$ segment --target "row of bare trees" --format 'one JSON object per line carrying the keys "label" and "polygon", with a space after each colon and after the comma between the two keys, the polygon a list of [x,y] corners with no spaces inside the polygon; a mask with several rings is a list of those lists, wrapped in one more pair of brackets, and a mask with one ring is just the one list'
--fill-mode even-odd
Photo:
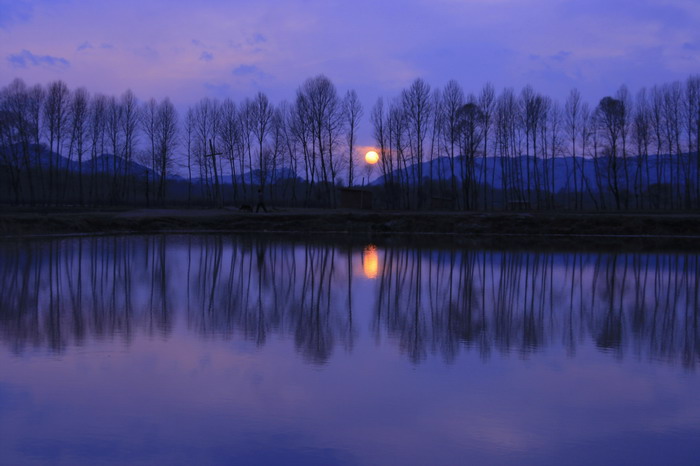
{"label": "row of bare trees", "polygon": [[[263,92],[239,101],[204,98],[187,109],[183,119],[169,99],[140,102],[130,90],[118,97],[89,94],[83,87],[72,91],[61,81],[29,87],[18,78],[0,91],[0,163],[3,168],[0,196],[4,202],[35,204],[67,204],[199,202],[222,205],[250,202],[257,188],[290,204],[336,206],[336,186],[364,184],[370,172],[358,172],[356,158],[358,130],[364,111],[356,92],[350,90],[342,97],[328,77],[321,75],[304,81],[292,102],[272,103]],[[640,90],[634,95],[624,86],[591,107],[574,88],[563,105],[528,86],[518,92],[508,87],[499,93],[488,83],[476,94],[467,94],[455,80],[438,89],[419,78],[392,100],[378,99],[369,116],[374,142],[380,157],[379,204],[389,208],[501,209],[505,208],[570,209],[687,209],[700,207],[700,76]]]}
{"label": "row of bare trees", "polygon": [[375,143],[380,153],[380,168],[386,188],[386,204],[396,208],[423,208],[435,203],[457,209],[539,208],[600,209],[686,209],[700,207],[700,75],[686,80],[642,89],[633,96],[626,86],[621,86],[614,95],[603,97],[594,108],[583,100],[578,90],[573,89],[563,105],[527,86],[519,93],[508,87],[497,95],[492,85],[486,84],[478,94],[466,94],[456,81],[451,81],[442,89],[433,89],[419,78],[388,103],[380,97],[371,110],[371,121]]}
{"label": "row of bare trees", "polygon": [[[8,202],[33,204],[166,202],[176,197],[220,204],[246,202],[257,188],[268,189],[279,197],[294,202],[335,204],[335,186],[341,183],[354,184],[358,175],[354,158],[358,127],[363,111],[359,98],[352,89],[341,98],[332,82],[323,75],[308,80],[299,88],[294,102],[275,105],[261,92],[240,102],[205,98],[188,108],[183,119],[168,98],[140,103],[132,92],[128,91],[118,98],[89,93],[83,87],[72,91],[61,81],[30,87],[18,78],[0,91],[0,164],[7,170],[2,197]],[[179,188],[179,193],[173,193],[168,184]]]}
{"label": "row of bare trees", "polygon": [[[54,82],[45,87],[37,85],[28,88],[23,81],[17,79],[0,91],[0,161],[5,172],[3,197],[16,203],[51,204],[70,202],[91,203],[108,200],[112,202],[127,202],[145,196],[147,202],[151,196],[149,188],[157,185],[154,194],[162,199],[168,170],[172,167],[178,145],[179,130],[177,113],[169,98],[157,103],[154,99],[140,105],[132,91],[127,91],[118,98],[97,94],[91,96],[84,87],[70,91],[63,81]],[[133,173],[134,162],[138,162],[149,169]],[[141,194],[142,183],[145,179],[145,192]]]}

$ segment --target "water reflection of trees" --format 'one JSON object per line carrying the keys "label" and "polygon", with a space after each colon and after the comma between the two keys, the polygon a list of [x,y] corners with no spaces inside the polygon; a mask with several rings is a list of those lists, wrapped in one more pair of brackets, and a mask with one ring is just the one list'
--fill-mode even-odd
{"label": "water reflection of trees", "polygon": [[193,281],[188,288],[188,323],[204,334],[232,336],[238,333],[260,345],[264,344],[270,332],[293,334],[298,350],[311,361],[324,362],[329,358],[336,341],[344,341],[352,337],[354,330],[351,324],[352,314],[342,311],[343,295],[342,290],[348,275],[335,263],[339,254],[337,249],[304,244],[295,247],[285,243],[273,243],[248,239],[223,244],[222,236],[204,237],[202,243],[193,247],[191,238],[188,250],[188,264],[192,263],[192,255],[196,256],[199,263],[191,276]]}
{"label": "water reflection of trees", "polygon": [[629,354],[695,365],[699,353],[698,322],[700,261],[696,254],[639,254],[460,251],[394,247],[377,249],[379,275],[371,282],[354,278],[363,271],[363,248],[269,241],[255,237],[234,238],[219,236],[102,237],[9,243],[0,246],[0,339],[18,353],[32,347],[61,351],[70,345],[84,345],[91,339],[122,339],[128,343],[139,333],[167,336],[176,331],[178,322],[202,336],[217,338],[244,338],[263,346],[272,335],[293,338],[298,351],[310,362],[327,362],[336,347],[351,348],[359,329],[358,311],[370,302],[369,326],[378,337],[386,333],[416,363],[434,354],[453,361],[461,351],[478,351],[484,358],[497,351],[526,354],[560,345],[573,355],[584,342],[620,357]]}
{"label": "water reflection of trees", "polygon": [[599,349],[619,355],[630,352],[637,356],[681,361],[688,366],[695,366],[700,349],[698,328],[700,263],[696,254],[615,254],[460,251],[428,251],[395,248],[385,251],[375,315],[375,329],[384,327],[400,341],[401,346],[412,360],[419,361],[429,354],[440,354],[448,360],[453,360],[462,348],[477,349],[485,358],[493,351],[516,351],[525,354],[560,343],[573,355],[582,342],[592,340]]}
{"label": "water reflection of trees", "polygon": [[[350,343],[356,331],[352,323],[351,298],[344,304],[351,271],[338,266],[339,249],[305,244],[272,243],[252,238],[236,240],[213,235],[184,237],[155,236],[141,237],[102,237],[7,244],[0,248],[0,330],[3,340],[19,353],[28,347],[46,347],[59,352],[69,345],[83,345],[87,339],[121,338],[129,342],[136,332],[166,335],[172,333],[175,318],[182,315],[188,327],[207,337],[232,337],[239,335],[262,346],[271,332],[293,335],[298,350],[312,362],[325,362],[337,343]],[[352,264],[350,252],[342,253],[347,264]]]}

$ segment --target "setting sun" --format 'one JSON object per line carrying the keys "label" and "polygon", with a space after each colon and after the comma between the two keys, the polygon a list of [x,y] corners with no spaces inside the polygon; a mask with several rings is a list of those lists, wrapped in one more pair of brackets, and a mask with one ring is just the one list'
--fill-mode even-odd
{"label": "setting sun", "polygon": [[375,151],[368,151],[365,156],[365,159],[366,163],[371,164],[376,164],[379,160],[379,154]]}

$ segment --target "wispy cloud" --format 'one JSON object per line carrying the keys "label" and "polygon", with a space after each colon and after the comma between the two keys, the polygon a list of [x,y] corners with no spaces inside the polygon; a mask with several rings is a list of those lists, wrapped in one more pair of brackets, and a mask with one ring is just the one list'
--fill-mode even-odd
{"label": "wispy cloud", "polygon": [[[631,89],[686,77],[700,69],[700,0],[589,0],[585,1],[555,0],[358,0],[354,2],[330,2],[322,0],[208,0],[200,3],[166,0],[122,0],[118,2],[81,2],[62,0],[0,0],[0,76],[17,76],[31,82],[44,82],[53,71],[70,85],[79,84],[117,94],[130,87],[141,97],[170,95],[187,104],[205,96],[245,95],[262,89],[274,100],[289,99],[304,79],[325,72],[341,91],[354,87],[367,108],[380,96],[391,98],[420,76],[437,89],[453,77],[469,92],[477,92],[487,80],[497,88],[529,85],[561,100],[574,85],[590,100],[597,100],[626,82]],[[53,55],[37,55],[23,50],[47,52]],[[11,35],[1,27],[4,23],[11,27]]]}
{"label": "wispy cloud", "polygon": [[231,85],[226,83],[220,83],[204,82],[203,86],[207,93],[215,97],[219,97],[221,98],[226,97],[230,95],[232,91]]}
{"label": "wispy cloud", "polygon": [[47,55],[37,55],[25,49],[19,53],[10,55],[6,58],[14,67],[21,68],[26,68],[32,66],[42,66],[63,69],[70,67],[70,62],[64,58]]}
{"label": "wispy cloud", "polygon": [[233,68],[232,73],[236,79],[239,85],[258,87],[270,82],[271,75],[265,72],[259,67],[256,65],[244,63]]}
{"label": "wispy cloud", "polygon": [[204,42],[198,39],[192,39],[191,42],[192,45],[199,48],[203,48],[207,49],[212,47],[212,45]]}
{"label": "wispy cloud", "polygon": [[559,52],[549,57],[551,59],[558,62],[562,62],[564,61],[571,56],[571,52],[565,51],[559,51]]}
{"label": "wispy cloud", "polygon": [[254,75],[260,73],[260,70],[255,65],[241,64],[233,69],[233,74],[237,76],[249,76]]}
{"label": "wispy cloud", "polygon": [[5,28],[16,22],[26,22],[32,17],[32,7],[29,2],[20,0],[0,0],[0,28]]}
{"label": "wispy cloud", "polygon": [[259,33],[254,33],[247,41],[249,45],[255,45],[267,42],[267,39],[263,34]]}
{"label": "wispy cloud", "polygon": [[160,55],[156,50],[149,46],[145,46],[133,50],[134,54],[149,61],[155,61],[159,59]]}

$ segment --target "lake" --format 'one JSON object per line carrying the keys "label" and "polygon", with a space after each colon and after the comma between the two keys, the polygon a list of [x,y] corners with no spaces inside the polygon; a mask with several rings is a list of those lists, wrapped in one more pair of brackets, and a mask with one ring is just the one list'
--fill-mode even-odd
{"label": "lake", "polygon": [[610,464],[697,464],[700,457],[700,329],[700,257],[697,253],[500,250],[417,246],[412,244],[285,240],[281,237],[208,235],[152,235],[10,240],[0,242],[0,464],[32,464],[492,464],[571,465]]}

